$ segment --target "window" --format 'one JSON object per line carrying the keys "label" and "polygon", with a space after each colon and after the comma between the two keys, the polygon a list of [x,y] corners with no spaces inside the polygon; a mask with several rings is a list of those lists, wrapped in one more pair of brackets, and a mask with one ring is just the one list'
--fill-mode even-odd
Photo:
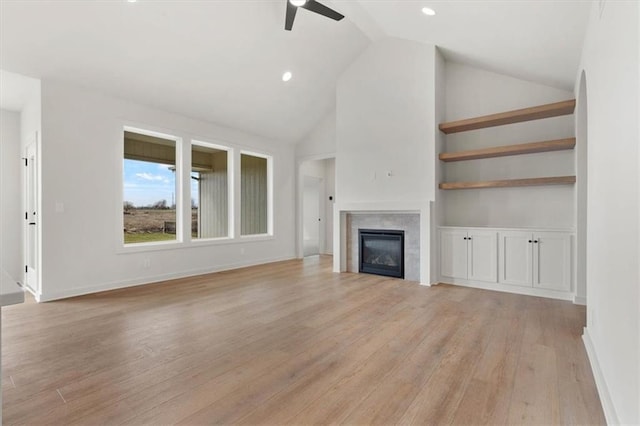
{"label": "window", "polygon": [[229,189],[229,153],[227,148],[198,142],[192,142],[191,184],[191,232],[194,239],[218,238],[229,237],[229,220],[230,216]]}
{"label": "window", "polygon": [[123,208],[124,244],[166,241],[173,241],[177,240],[176,199],[176,150],[177,140],[135,131],[124,130],[124,151],[123,174],[124,189]]}
{"label": "window", "polygon": [[271,234],[271,227],[270,223],[271,217],[271,206],[270,195],[271,189],[270,168],[271,158],[269,157],[246,153],[241,153],[241,235],[245,236],[250,235]]}
{"label": "window", "polygon": [[[249,236],[273,236],[272,215],[272,168],[273,160],[271,156],[249,152],[236,152],[230,147],[192,140],[189,146],[183,145],[180,138],[150,131],[125,127],[123,134],[123,203],[122,207],[123,227],[119,229],[125,245],[137,245],[130,250],[156,250],[158,244],[171,242],[189,245],[191,241],[201,241],[197,244],[218,244],[224,241],[207,241]],[[140,248],[139,244],[155,244],[152,248]]]}

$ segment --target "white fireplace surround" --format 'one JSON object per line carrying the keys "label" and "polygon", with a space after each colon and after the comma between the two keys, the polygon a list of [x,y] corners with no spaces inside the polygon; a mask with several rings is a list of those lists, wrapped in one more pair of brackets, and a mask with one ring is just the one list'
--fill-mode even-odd
{"label": "white fireplace surround", "polygon": [[404,214],[419,215],[419,269],[419,283],[423,285],[431,285],[434,281],[431,273],[432,235],[436,235],[432,229],[431,212],[431,202],[424,205],[418,203],[396,202],[382,202],[342,203],[337,202],[334,206],[334,272],[349,272],[348,239],[351,233],[348,228],[348,215],[399,215]]}

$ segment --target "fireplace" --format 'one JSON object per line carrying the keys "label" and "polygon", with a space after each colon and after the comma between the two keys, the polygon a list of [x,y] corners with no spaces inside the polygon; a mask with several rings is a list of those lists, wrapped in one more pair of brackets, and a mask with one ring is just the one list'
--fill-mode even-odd
{"label": "fireplace", "polygon": [[383,230],[359,229],[359,272],[400,278],[404,278],[404,231],[392,230]]}

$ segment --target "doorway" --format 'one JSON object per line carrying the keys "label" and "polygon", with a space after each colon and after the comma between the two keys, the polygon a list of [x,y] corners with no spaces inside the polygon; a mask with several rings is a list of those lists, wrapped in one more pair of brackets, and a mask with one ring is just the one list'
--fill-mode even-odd
{"label": "doorway", "polygon": [[38,262],[39,244],[38,233],[39,225],[38,202],[37,139],[37,134],[35,140],[31,141],[26,147],[25,152],[25,210],[24,241],[25,274],[24,281],[25,287],[35,295],[39,295]]}
{"label": "doorway", "polygon": [[321,249],[322,219],[321,206],[323,183],[323,179],[311,176],[304,176],[303,187],[303,253],[304,257],[321,254]]}
{"label": "doorway", "polygon": [[331,255],[333,251],[333,220],[335,197],[335,157],[322,157],[317,159],[310,159],[299,162],[298,167],[298,175],[297,202],[298,206],[297,221],[297,254],[299,258],[317,255]]}

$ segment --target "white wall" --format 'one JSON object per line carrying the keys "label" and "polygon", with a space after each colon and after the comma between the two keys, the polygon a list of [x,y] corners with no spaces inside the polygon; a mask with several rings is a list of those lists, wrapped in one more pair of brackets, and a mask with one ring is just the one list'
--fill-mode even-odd
{"label": "white wall", "polygon": [[[571,228],[575,226],[574,185],[558,185],[520,188],[501,188],[477,190],[458,190],[442,191],[446,225],[461,226]],[[575,98],[571,92],[533,83],[455,63],[446,62],[446,121],[452,121]],[[575,152],[565,151],[447,163],[443,166],[445,181],[474,181],[569,175],[575,175]],[[574,136],[574,121],[572,116],[554,118],[447,135],[445,145],[447,152],[564,138]]]}
{"label": "white wall", "polygon": [[433,157],[433,114],[434,106],[432,86],[435,46],[396,39],[388,38],[372,44],[339,79],[337,98],[337,195],[339,203],[411,200],[429,200],[433,198],[433,169],[430,165]]}
{"label": "white wall", "polygon": [[9,111],[2,109],[0,113],[0,268],[8,273],[13,281],[23,282],[23,275],[22,226],[23,221],[22,200],[22,180],[21,180],[23,164],[21,152],[20,125],[20,112]]}
{"label": "white wall", "polygon": [[[160,111],[60,83],[45,81],[42,86],[43,135],[42,146],[42,168],[43,272],[42,299],[46,300],[124,286],[295,257],[294,147],[223,127]],[[239,212],[239,150],[244,149],[273,156],[274,220],[274,238],[238,238],[232,243],[215,244],[183,243],[168,249],[138,252],[122,249],[121,211],[122,207],[122,131],[125,124],[144,129],[163,132],[183,138],[182,155],[188,160],[191,153],[187,143],[190,138],[222,144],[235,149],[235,195],[236,219]],[[188,212],[190,201],[188,196],[182,200],[182,208]],[[183,191],[189,191],[189,178],[182,182]],[[238,236],[239,225],[237,219],[234,227]]]}
{"label": "white wall", "polygon": [[598,2],[594,2],[584,45],[580,71],[585,70],[588,99],[588,126],[589,150],[588,154],[587,293],[588,308],[585,340],[608,423],[640,424],[640,308],[640,271],[638,267],[640,256],[640,155],[639,148],[640,88],[639,75],[640,37],[638,31],[640,20],[639,3],[608,1],[601,13]]}
{"label": "white wall", "polygon": [[300,141],[296,145],[296,158],[301,159],[313,159],[334,157],[336,150],[336,111],[334,109],[323,118],[316,126],[307,137]]}
{"label": "white wall", "polygon": [[324,160],[308,160],[310,161],[305,161],[301,163],[300,167],[300,171],[303,176],[307,176],[316,177],[321,179],[325,179],[325,169]]}
{"label": "white wall", "polygon": [[[344,234],[344,212],[368,210],[388,211],[407,210],[421,212],[421,283],[430,283],[430,219],[429,202],[434,199],[435,176],[434,166],[435,100],[434,86],[435,46],[397,39],[388,38],[373,43],[339,78],[337,90],[336,217],[337,235]],[[334,240],[334,270],[344,269],[346,261],[340,250],[345,238]]]}

